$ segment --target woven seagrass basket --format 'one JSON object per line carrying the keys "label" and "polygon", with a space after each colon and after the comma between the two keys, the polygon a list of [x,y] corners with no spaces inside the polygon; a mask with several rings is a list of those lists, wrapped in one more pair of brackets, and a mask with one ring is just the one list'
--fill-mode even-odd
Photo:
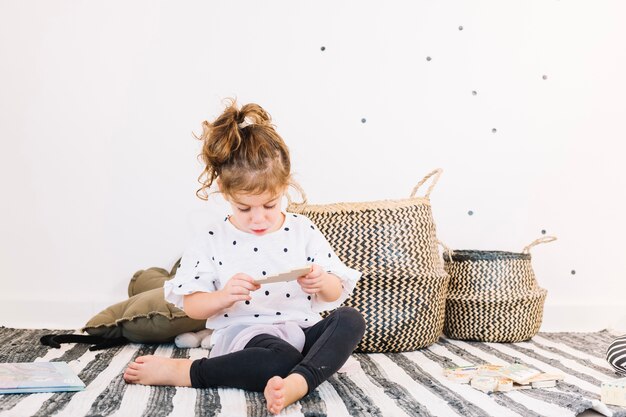
{"label": "woven seagrass basket", "polygon": [[[354,307],[362,313],[367,325],[365,335],[356,350],[362,352],[389,352],[412,351],[436,342],[443,331],[446,293],[448,281],[439,252],[429,196],[443,170],[436,169],[416,185],[408,199],[353,203],[342,203],[322,205],[309,205],[303,191],[296,185],[302,196],[303,202],[297,204],[290,201],[287,211],[308,216],[326,237],[342,261],[349,267],[361,271],[362,275],[351,297],[342,305]],[[417,190],[430,178],[434,178],[424,197],[415,197]]]}
{"label": "woven seagrass basket", "polygon": [[539,287],[531,265],[530,248],[538,244],[554,241],[557,237],[544,237],[535,241],[523,249],[521,253],[497,251],[457,250],[444,252],[444,266],[450,277],[449,290],[446,303],[444,332],[449,338],[490,342],[516,342],[530,339],[538,332],[542,321],[544,303],[547,293],[545,289]]}

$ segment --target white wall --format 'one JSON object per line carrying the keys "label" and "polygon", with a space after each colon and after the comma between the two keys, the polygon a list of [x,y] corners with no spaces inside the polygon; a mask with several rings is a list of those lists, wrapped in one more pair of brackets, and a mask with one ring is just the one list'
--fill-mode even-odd
{"label": "white wall", "polygon": [[534,268],[541,286],[549,289],[543,330],[589,330],[626,325],[626,286],[624,168],[626,73],[626,3],[619,1],[345,1],[184,1],[0,1],[0,187],[0,260],[1,264],[0,325],[18,327],[78,328],[100,309],[125,298],[128,279],[136,270],[153,266],[171,267],[198,225],[225,208],[214,199],[208,204],[196,199],[199,143],[191,135],[200,132],[200,123],[220,114],[223,97],[236,96],[242,103],[253,101],[267,108],[292,151],[296,176],[313,202],[356,201],[405,197],[423,176],[437,166],[445,170],[431,197],[440,239],[455,249],[493,249],[519,251],[544,231],[560,240],[532,249]]}

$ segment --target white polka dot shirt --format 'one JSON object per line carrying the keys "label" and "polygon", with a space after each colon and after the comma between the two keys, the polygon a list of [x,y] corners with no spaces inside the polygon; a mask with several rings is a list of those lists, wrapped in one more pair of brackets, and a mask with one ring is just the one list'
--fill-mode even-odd
{"label": "white polka dot shirt", "polygon": [[[284,282],[262,285],[260,289],[250,293],[252,300],[239,302],[207,319],[206,328],[215,329],[212,339],[217,343],[221,334],[228,334],[227,329],[231,326],[269,325],[290,322],[302,327],[308,327],[321,320],[319,312],[336,308],[351,294],[362,273],[345,266],[337,256],[324,236],[308,218],[299,214],[285,213],[285,222],[277,231],[260,236],[240,231],[226,218],[212,224],[195,238],[185,251],[175,277],[164,284],[165,299],[183,309],[183,296],[200,291],[209,292],[221,289],[232,276],[238,273],[244,273],[256,278],[274,275],[312,264],[320,265],[322,269],[337,276],[341,280],[343,288],[340,298],[334,302],[326,303],[304,292],[296,281]],[[220,341],[227,344],[232,341]]]}

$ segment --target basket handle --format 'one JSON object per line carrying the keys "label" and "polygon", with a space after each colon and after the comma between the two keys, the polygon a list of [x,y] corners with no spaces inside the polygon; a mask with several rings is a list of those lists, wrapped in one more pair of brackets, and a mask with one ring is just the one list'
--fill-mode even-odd
{"label": "basket handle", "polygon": [[438,245],[439,244],[443,247],[444,251],[444,253],[447,253],[450,261],[452,261],[452,259],[453,251],[440,240],[437,240]]}
{"label": "basket handle", "polygon": [[296,182],[292,180],[290,184],[300,195],[302,199],[302,202],[298,203],[294,203],[288,191],[285,194],[287,198],[289,206],[294,205],[303,206],[308,204],[308,200],[306,195],[302,187]]}
{"label": "basket handle", "polygon": [[525,247],[524,248],[522,252],[522,253],[527,254],[533,246],[544,243],[548,243],[556,240],[558,239],[554,236],[547,236],[537,239],[530,244]]}
{"label": "basket handle", "polygon": [[434,187],[437,183],[443,171],[441,168],[439,168],[434,170],[425,176],[413,189],[409,197],[413,199],[417,191],[427,180],[434,176],[434,180],[428,189],[424,197],[428,198]]}

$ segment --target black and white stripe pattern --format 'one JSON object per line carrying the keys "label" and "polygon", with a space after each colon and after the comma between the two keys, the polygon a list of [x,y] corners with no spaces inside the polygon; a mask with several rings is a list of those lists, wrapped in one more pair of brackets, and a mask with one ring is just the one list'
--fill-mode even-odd
{"label": "black and white stripe pattern", "polygon": [[[503,344],[460,341],[442,338],[432,346],[412,352],[396,353],[354,354],[347,364],[345,372],[336,374],[307,397],[287,408],[281,415],[320,417],[454,416],[470,417],[491,416],[505,417],[550,416],[575,416],[586,409],[593,408],[615,417],[626,416],[626,409],[603,405],[599,402],[601,381],[616,379],[620,377],[604,358],[604,352],[614,339],[608,332],[592,333],[540,333],[528,342]],[[207,416],[223,417],[242,416],[268,416],[262,394],[233,389],[200,389],[169,387],[150,387],[125,384],[121,376],[127,364],[139,355],[152,354],[180,358],[200,358],[208,354],[205,349],[179,349],[170,344],[156,345],[133,344],[97,352],[89,352],[86,345],[67,344],[58,350],[39,345],[38,338],[50,330],[20,330],[2,328],[0,332],[0,362],[35,361],[66,361],[88,386],[86,390],[74,393],[46,393],[0,396],[0,417],[49,416],[142,416],[146,417]],[[556,388],[527,390],[487,394],[465,385],[454,383],[443,377],[442,368],[480,363],[506,364],[517,361],[543,371],[564,373],[566,377]]]}
{"label": "black and white stripe pattern", "polygon": [[626,335],[623,335],[612,342],[607,351],[607,360],[613,367],[617,372],[621,374],[626,375]]}

